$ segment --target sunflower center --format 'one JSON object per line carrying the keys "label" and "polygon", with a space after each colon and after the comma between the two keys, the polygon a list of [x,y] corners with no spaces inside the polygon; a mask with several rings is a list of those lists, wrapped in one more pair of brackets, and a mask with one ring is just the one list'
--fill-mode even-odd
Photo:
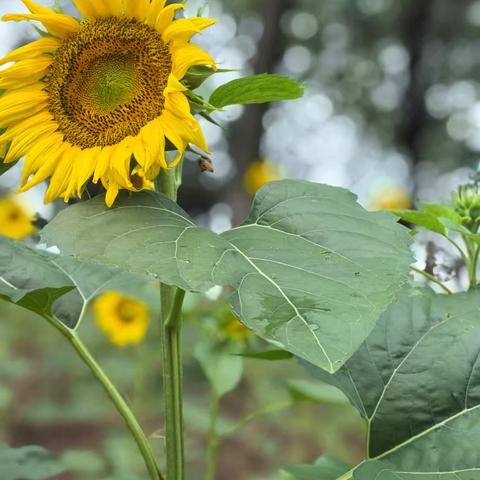
{"label": "sunflower center", "polygon": [[103,147],[116,144],[128,136],[136,136],[147,123],[161,115],[165,100],[164,93],[172,67],[171,55],[168,47],[162,40],[160,34],[150,27],[135,20],[122,17],[111,17],[102,19],[85,20],[77,34],[65,40],[57,51],[47,82],[47,89],[49,96],[49,107],[66,141],[82,148]]}

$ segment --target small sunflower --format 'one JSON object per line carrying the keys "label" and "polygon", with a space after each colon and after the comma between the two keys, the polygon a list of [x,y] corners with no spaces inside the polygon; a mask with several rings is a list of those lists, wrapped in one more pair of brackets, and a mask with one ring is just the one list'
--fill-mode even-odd
{"label": "small sunflower", "polygon": [[[207,152],[208,150],[201,128],[192,114],[186,95],[187,89],[181,82],[192,66],[205,65],[217,69],[211,56],[190,42],[192,36],[213,24],[214,20],[203,18],[175,18],[176,11],[186,8],[178,2],[167,6],[165,0],[72,0],[84,18],[80,20],[37,4],[30,0],[22,0],[31,13],[4,15],[3,21],[41,21],[47,32],[43,37],[12,52],[0,61],[0,65],[17,62],[0,72],[0,89],[5,92],[0,98],[0,128],[8,129],[0,138],[0,146],[10,144],[5,160],[6,164],[26,156],[20,191],[24,191],[50,177],[50,184],[45,197],[47,203],[61,196],[67,201],[72,197],[80,196],[88,180],[101,181],[107,191],[106,204],[112,205],[120,189],[138,191],[138,176],[148,185],[158,174],[161,168],[172,168],[178,163],[190,143]],[[169,165],[164,154],[167,141],[179,151],[177,156]]]}
{"label": "small sunflower", "polygon": [[33,224],[34,220],[34,216],[19,202],[14,197],[8,196],[6,197],[0,198],[0,234],[16,240],[20,240],[31,235],[35,232],[35,228]]}
{"label": "small sunflower", "polygon": [[227,320],[223,326],[223,330],[226,335],[228,339],[236,341],[245,341],[249,337],[251,333],[249,329],[242,324],[237,318],[232,315],[227,318]]}
{"label": "small sunflower", "polygon": [[99,296],[94,303],[94,313],[96,321],[101,330],[104,332],[112,343],[120,347],[140,343],[144,338],[148,328],[149,320],[148,307],[143,303],[114,291],[108,291]]}
{"label": "small sunflower", "polygon": [[254,196],[258,190],[266,184],[273,181],[280,180],[282,176],[277,166],[269,162],[260,160],[251,163],[244,176],[244,188],[250,195]]}
{"label": "small sunflower", "polygon": [[398,186],[389,186],[387,185],[377,190],[372,196],[369,203],[369,208],[371,211],[390,210],[398,210],[411,208],[412,204],[410,196],[406,190]]}

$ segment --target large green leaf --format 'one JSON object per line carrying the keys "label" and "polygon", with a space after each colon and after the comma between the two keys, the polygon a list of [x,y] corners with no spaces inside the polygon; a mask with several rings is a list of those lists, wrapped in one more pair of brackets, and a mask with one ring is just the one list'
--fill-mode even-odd
{"label": "large green leaf", "polygon": [[349,470],[349,467],[341,461],[331,456],[323,456],[316,461],[314,465],[295,465],[284,468],[284,472],[288,473],[295,480],[335,480]]}
{"label": "large green leaf", "polygon": [[380,315],[394,300],[399,287],[406,281],[412,258],[409,248],[411,239],[404,227],[396,223],[395,217],[387,213],[366,212],[357,202],[354,195],[343,189],[300,181],[283,181],[271,183],[257,194],[249,217],[244,225],[223,234],[232,247],[217,264],[214,276],[218,283],[225,283],[226,276],[236,289],[233,299],[234,308],[243,322],[257,334],[280,347],[333,373],[350,357],[371,331]]}
{"label": "large green leaf", "polygon": [[63,466],[51,453],[40,447],[31,446],[14,449],[4,445],[0,445],[0,476],[1,480],[45,480],[54,478],[65,471]]}
{"label": "large green leaf", "polygon": [[295,80],[282,76],[274,74],[261,74],[231,81],[221,86],[214,91],[208,102],[215,107],[220,108],[231,105],[242,104],[255,104],[297,99],[303,96],[304,92],[304,87]]}
{"label": "large green leaf", "polygon": [[[211,273],[220,255],[229,248],[228,243],[219,236],[205,229],[196,227],[188,215],[173,202],[162,195],[152,192],[144,192],[134,196],[124,194],[120,195],[114,207],[110,209],[105,207],[104,199],[101,195],[90,201],[77,204],[61,212],[42,232],[42,236],[49,245],[57,245],[63,255],[74,255],[81,260],[89,260],[113,267],[117,266],[135,273],[157,276],[162,282],[181,287],[188,290],[205,291],[215,285]],[[201,261],[193,267],[182,257],[188,249],[190,256],[197,256]]]}
{"label": "large green leaf", "polygon": [[[369,458],[383,462],[387,470],[403,473],[421,472],[421,478],[448,479],[452,478],[475,479],[480,477],[466,472],[472,470],[480,473],[480,452],[478,448],[480,441],[480,290],[449,296],[436,294],[429,290],[411,290],[403,294],[402,298],[383,315],[373,332],[354,356],[334,376],[326,375],[319,369],[314,370],[320,378],[341,388],[368,421]],[[366,473],[357,477],[366,480],[374,478],[408,478],[403,476],[370,476]],[[375,465],[362,468],[358,472],[372,472]]]}
{"label": "large green leaf", "polygon": [[250,215],[245,224],[220,236],[194,225],[191,219],[175,204],[161,195],[149,192],[132,197],[123,195],[113,209],[106,209],[102,198],[79,204],[64,211],[45,228],[42,235],[49,244],[58,246],[63,254],[123,268],[140,274],[154,274],[163,282],[191,290],[206,290],[215,285],[231,286],[236,290],[232,303],[241,320],[259,335],[278,346],[332,372],[338,369],[363,341],[370,332],[379,316],[395,298],[396,291],[408,278],[408,267],[413,260],[409,250],[411,240],[405,228],[397,224],[394,215],[367,212],[356,203],[353,195],[345,190],[301,181],[284,181],[270,184],[258,193]]}
{"label": "large green leaf", "polygon": [[54,315],[70,328],[77,328],[84,316],[88,305],[94,297],[108,290],[119,291],[144,301],[149,299],[149,291],[147,284],[148,278],[140,277],[130,273],[89,263],[80,262],[72,257],[62,257],[31,248],[22,243],[0,236],[0,297],[43,316]]}

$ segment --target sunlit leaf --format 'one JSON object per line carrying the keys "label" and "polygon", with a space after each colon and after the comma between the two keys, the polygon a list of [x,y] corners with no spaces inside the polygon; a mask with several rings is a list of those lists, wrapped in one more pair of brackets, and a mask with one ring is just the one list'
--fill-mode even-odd
{"label": "sunlit leaf", "polygon": [[302,97],[304,93],[304,87],[295,80],[282,76],[274,74],[262,74],[234,80],[221,86],[214,91],[209,100],[209,103],[218,108],[222,108],[226,106],[240,104],[255,104],[297,99]]}

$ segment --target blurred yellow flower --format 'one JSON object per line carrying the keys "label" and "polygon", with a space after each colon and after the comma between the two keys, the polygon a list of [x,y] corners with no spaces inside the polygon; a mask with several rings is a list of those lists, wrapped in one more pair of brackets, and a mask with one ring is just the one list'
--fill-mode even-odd
{"label": "blurred yellow flower", "polygon": [[264,185],[272,181],[280,180],[282,176],[277,166],[271,163],[263,161],[255,161],[248,168],[244,176],[244,188],[252,197]]}
{"label": "blurred yellow flower", "polygon": [[113,344],[122,347],[132,344],[140,343],[144,338],[148,329],[149,319],[148,308],[145,304],[117,292],[112,291],[108,291],[99,296],[94,303],[94,312],[97,324]]}
{"label": "blurred yellow flower", "polygon": [[246,327],[235,317],[231,315],[226,322],[223,327],[225,333],[228,338],[232,340],[242,341],[246,339],[250,334],[250,330]]}
{"label": "blurred yellow flower", "polygon": [[35,228],[33,224],[34,216],[13,197],[5,197],[0,199],[0,234],[13,239],[18,240],[22,239],[31,235],[35,232]]}
{"label": "blurred yellow flower", "polygon": [[412,204],[410,196],[406,190],[397,186],[385,186],[375,192],[372,196],[369,203],[369,210],[375,211],[395,209],[397,210],[410,208]]}

